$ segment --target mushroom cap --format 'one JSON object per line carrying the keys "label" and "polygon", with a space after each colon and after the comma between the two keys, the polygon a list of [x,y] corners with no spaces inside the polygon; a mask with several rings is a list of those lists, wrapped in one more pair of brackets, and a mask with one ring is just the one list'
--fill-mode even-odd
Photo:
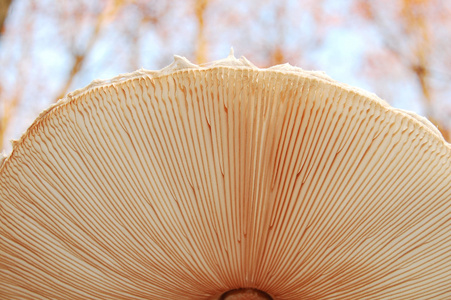
{"label": "mushroom cap", "polygon": [[75,91],[41,114],[19,141],[14,143],[12,152],[0,165],[0,299],[219,299],[223,293],[236,289],[257,289],[276,299],[451,299],[451,149],[432,124],[419,116],[392,108],[374,95],[336,82],[320,72],[309,72],[287,65],[259,69],[243,58],[230,57],[201,67],[178,56],[170,66],[159,71],[142,70],[105,81],[96,81],[84,89]]}

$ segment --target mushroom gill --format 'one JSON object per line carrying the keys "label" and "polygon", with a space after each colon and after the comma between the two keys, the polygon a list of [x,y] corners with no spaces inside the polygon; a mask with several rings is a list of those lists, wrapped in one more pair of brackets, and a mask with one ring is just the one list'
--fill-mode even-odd
{"label": "mushroom gill", "polygon": [[106,81],[98,81],[69,95],[41,114],[13,148],[12,152],[0,165],[0,299],[379,299],[451,299],[451,148],[428,122],[409,113],[393,109],[374,95],[336,82],[322,73],[305,71],[286,65],[261,70],[243,58],[230,57],[201,67],[177,56],[173,64],[160,71],[141,70]]}

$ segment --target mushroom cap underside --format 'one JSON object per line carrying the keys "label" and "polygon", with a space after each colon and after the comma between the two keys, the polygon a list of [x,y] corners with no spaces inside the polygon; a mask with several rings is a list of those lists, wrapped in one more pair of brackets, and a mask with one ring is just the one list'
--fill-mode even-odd
{"label": "mushroom cap underside", "polygon": [[97,82],[68,96],[42,114],[15,145],[13,151],[0,165],[0,295],[2,299],[219,299],[222,294],[235,289],[257,289],[277,299],[451,299],[451,150],[432,124],[415,115],[391,108],[376,96],[335,82],[321,73],[308,72],[286,65],[260,70],[244,59],[228,58],[204,67],[195,66],[178,56],[172,65],[158,72],[142,70],[107,81]]}

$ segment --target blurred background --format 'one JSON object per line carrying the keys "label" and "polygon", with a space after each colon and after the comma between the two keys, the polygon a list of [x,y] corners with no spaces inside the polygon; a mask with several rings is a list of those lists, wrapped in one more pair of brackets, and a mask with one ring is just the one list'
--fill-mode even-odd
{"label": "blurred background", "polygon": [[151,0],[0,0],[0,147],[6,154],[11,151],[10,139],[18,139],[40,112],[69,92],[85,86],[95,79],[105,79],[141,68],[159,69],[171,63],[173,54],[181,55],[198,64],[226,57],[232,45],[237,57],[244,56],[259,67],[288,63],[309,70],[322,70],[336,80],[374,92],[393,106],[412,111],[429,118],[450,142],[451,135],[451,1],[443,0],[287,0],[267,1],[261,0],[237,1],[232,5],[226,0],[175,0],[171,1]]}

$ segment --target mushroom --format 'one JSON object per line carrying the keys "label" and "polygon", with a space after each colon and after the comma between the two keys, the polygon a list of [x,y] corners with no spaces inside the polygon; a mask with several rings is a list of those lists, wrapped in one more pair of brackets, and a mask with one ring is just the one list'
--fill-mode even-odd
{"label": "mushroom", "polygon": [[161,71],[142,70],[104,81],[96,81],[87,87],[73,92],[42,113],[13,147],[13,151],[0,165],[0,299],[407,299],[451,299],[451,149],[432,124],[417,115],[392,108],[373,94],[336,82],[320,72],[309,72],[287,65],[259,69],[243,58],[231,56],[200,67],[180,57]]}

